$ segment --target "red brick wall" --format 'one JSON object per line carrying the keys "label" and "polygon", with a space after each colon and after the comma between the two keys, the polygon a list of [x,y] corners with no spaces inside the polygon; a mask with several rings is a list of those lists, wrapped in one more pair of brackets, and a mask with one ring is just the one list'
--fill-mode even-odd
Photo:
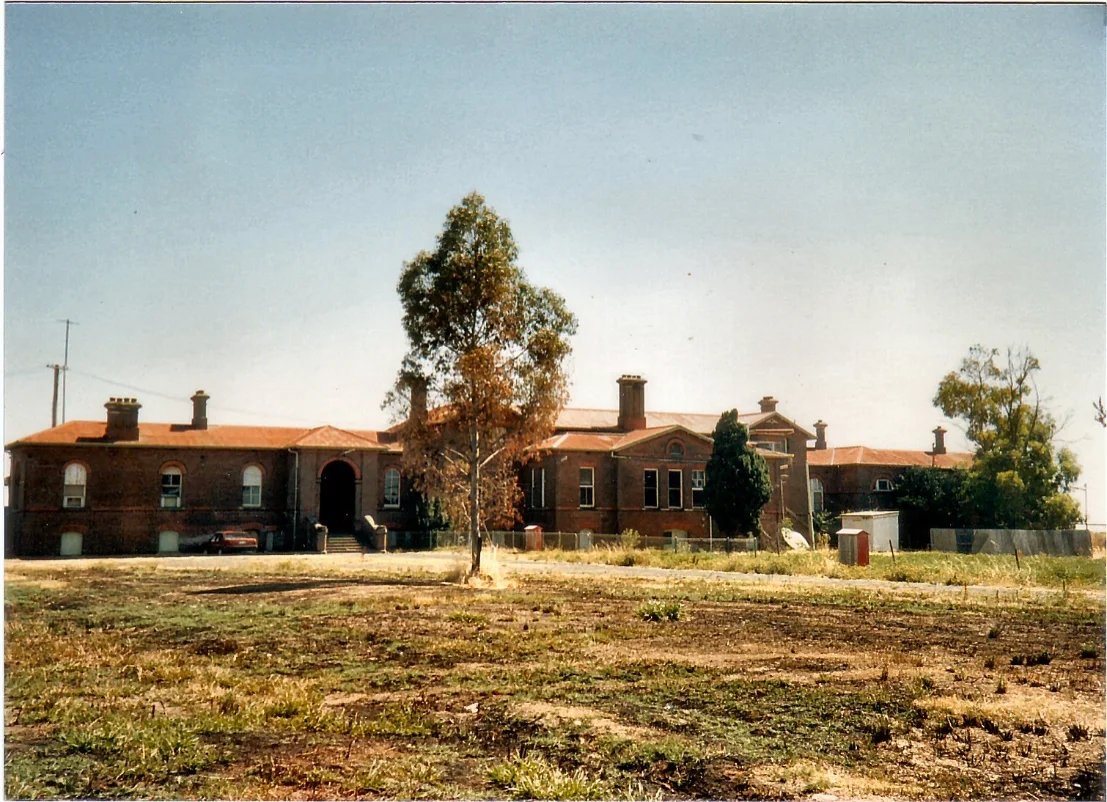
{"label": "red brick wall", "polygon": [[891,503],[893,494],[873,491],[877,478],[890,478],[894,487],[904,468],[887,466],[857,465],[850,464],[837,466],[810,466],[809,470],[811,478],[818,478],[822,481],[824,489],[824,507],[835,512],[887,508]]}
{"label": "red brick wall", "polygon": [[[13,451],[10,496],[12,530],[6,538],[14,555],[46,556],[59,554],[61,533],[79,530],[83,535],[82,551],[89,554],[156,553],[159,531],[172,530],[187,538],[224,528],[253,523],[284,530],[291,546],[296,487],[293,477],[296,457],[284,449],[163,449],[120,445],[22,447]],[[328,450],[303,450],[299,457],[299,535],[306,517],[318,514],[319,472],[330,461],[339,457],[351,462],[360,478],[356,486],[356,524],[362,528],[364,514],[372,514],[378,523],[399,525],[401,510],[382,509],[384,468],[399,464],[398,456],[369,451],[346,454]],[[64,467],[75,460],[87,468],[86,501],[84,509],[62,509]],[[161,509],[160,470],[167,462],[181,466],[183,472],[181,509]],[[263,469],[261,508],[243,508],[242,470],[251,463]]]}
{"label": "red brick wall", "polygon": [[[21,555],[57,555],[62,531],[84,531],[83,551],[92,554],[140,553],[156,552],[159,531],[172,530],[185,537],[222,527],[256,523],[266,526],[285,525],[286,489],[290,475],[287,453],[261,450],[179,450],[116,446],[62,446],[19,449],[13,453],[13,480],[19,483],[11,497],[15,529],[12,548]],[[64,467],[75,460],[87,467],[86,501],[83,509],[62,509]],[[178,464],[183,470],[181,509],[161,509],[160,469],[167,463]],[[251,464],[263,468],[261,508],[242,508],[242,469]]]}

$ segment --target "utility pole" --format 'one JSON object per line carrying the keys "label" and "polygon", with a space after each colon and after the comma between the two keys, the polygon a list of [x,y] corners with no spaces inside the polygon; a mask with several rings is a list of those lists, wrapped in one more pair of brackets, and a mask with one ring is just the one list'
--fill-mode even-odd
{"label": "utility pole", "polygon": [[62,423],[66,422],[66,377],[68,366],[69,333],[71,325],[79,325],[78,322],[65,318],[67,319],[57,321],[66,323],[65,347],[63,364],[61,368],[62,372]]}
{"label": "utility pole", "polygon": [[55,363],[46,365],[46,367],[53,369],[53,398],[52,405],[51,428],[57,427],[58,398],[59,376],[59,372],[63,367]]}

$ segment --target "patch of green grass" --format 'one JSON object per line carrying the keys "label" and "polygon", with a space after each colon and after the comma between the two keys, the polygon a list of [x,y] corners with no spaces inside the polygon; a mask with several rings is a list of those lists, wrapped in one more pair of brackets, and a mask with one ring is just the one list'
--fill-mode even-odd
{"label": "patch of green grass", "polygon": [[637,616],[643,620],[656,622],[667,621],[678,622],[685,614],[683,606],[678,600],[651,600],[639,605],[636,611]]}
{"label": "patch of green grass", "polygon": [[516,754],[506,761],[493,766],[488,771],[489,779],[514,799],[559,800],[602,799],[609,795],[607,787],[600,781],[590,778],[581,767],[567,772],[537,754],[523,755]]}
{"label": "patch of green grass", "polygon": [[1036,556],[1022,558],[1019,566],[1010,555],[967,555],[938,552],[897,552],[894,561],[890,554],[871,553],[868,567],[840,565],[836,552],[825,550],[775,553],[766,551],[733,553],[667,551],[655,549],[626,550],[621,547],[588,551],[547,550],[520,554],[528,559],[671,568],[689,568],[746,573],[782,575],[812,575],[848,579],[864,578],[958,586],[963,585],[1024,586],[1088,588],[1102,587],[1107,579],[1107,561],[1102,558]]}

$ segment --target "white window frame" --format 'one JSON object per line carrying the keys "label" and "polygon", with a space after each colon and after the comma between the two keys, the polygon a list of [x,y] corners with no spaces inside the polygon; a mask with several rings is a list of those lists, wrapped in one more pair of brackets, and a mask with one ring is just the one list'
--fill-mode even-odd
{"label": "white window frame", "polygon": [[[182,507],[183,491],[183,470],[176,466],[166,466],[161,469],[159,478],[160,488],[160,507],[164,509],[178,509]],[[177,476],[175,492],[166,493],[167,488],[173,491],[173,483],[166,484],[166,477]]]}
{"label": "white window frame", "polygon": [[[386,469],[384,477],[383,509],[395,509],[400,507],[401,489],[402,478],[398,469],[393,467]],[[394,474],[394,478],[391,483],[395,486],[390,489],[390,479]]]}
{"label": "white window frame", "polygon": [[811,508],[813,513],[820,513],[824,511],[825,507],[825,488],[820,478],[813,476],[810,480],[809,485],[811,496]]}
{"label": "white window frame", "polygon": [[[894,490],[894,485],[890,478],[884,477],[879,477],[874,481],[873,492],[890,492]],[[883,481],[887,486],[882,488],[880,485]]]}
{"label": "white window frame", "polygon": [[73,462],[65,465],[63,480],[63,509],[82,509],[86,506],[87,492],[87,470],[82,463]]}
{"label": "white window frame", "polygon": [[[683,471],[679,469],[669,469],[667,472],[667,500],[669,509],[683,509]],[[672,500],[673,500],[672,493],[674,489],[678,490],[678,501],[677,505],[673,505]],[[679,478],[678,482],[675,488],[672,484],[672,478],[673,474],[677,474]]]}
{"label": "white window frame", "polygon": [[242,479],[243,490],[242,503],[243,508],[260,508],[262,504],[261,498],[262,494],[263,474],[261,468],[256,465],[248,465],[243,468]]}
{"label": "white window frame", "polygon": [[545,467],[537,467],[531,469],[531,509],[545,509]]}
{"label": "white window frame", "polygon": [[[594,467],[588,466],[580,466],[578,474],[579,478],[580,508],[595,508],[595,471]],[[584,482],[584,472],[588,472],[588,481]]]}
{"label": "white window frame", "polygon": [[[693,469],[691,472],[691,482],[692,504],[693,509],[704,508],[705,476],[705,470]],[[697,504],[697,490],[699,493],[699,500]]]}
{"label": "white window frame", "polygon": [[[659,481],[659,469],[645,469],[643,479],[643,497],[645,509],[659,509],[659,494],[660,490]],[[646,476],[652,473],[654,476],[654,484],[653,491],[654,495],[653,504],[649,503],[648,493],[650,489],[646,481]]]}

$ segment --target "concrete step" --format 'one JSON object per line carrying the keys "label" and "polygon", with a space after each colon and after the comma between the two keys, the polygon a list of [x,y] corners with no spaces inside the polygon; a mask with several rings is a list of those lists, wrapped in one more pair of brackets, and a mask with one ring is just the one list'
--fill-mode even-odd
{"label": "concrete step", "polygon": [[329,535],[327,541],[327,553],[360,553],[363,549],[361,545],[353,535]]}

